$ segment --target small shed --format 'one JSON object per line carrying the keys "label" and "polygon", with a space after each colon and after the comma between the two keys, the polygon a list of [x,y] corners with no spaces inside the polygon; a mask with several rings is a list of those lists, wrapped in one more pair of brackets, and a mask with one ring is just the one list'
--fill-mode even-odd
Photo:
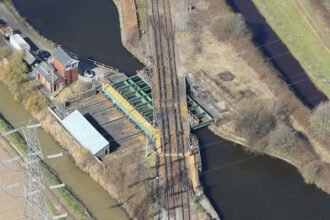
{"label": "small shed", "polygon": [[89,150],[94,156],[101,157],[105,155],[110,152],[110,148],[109,143],[94,127],[78,110],[76,110],[62,120],[62,124],[65,128],[75,139],[80,145]]}
{"label": "small shed", "polygon": [[20,51],[30,51],[30,45],[22,38],[20,34],[13,34],[12,36],[11,34],[9,41],[11,45],[15,50]]}

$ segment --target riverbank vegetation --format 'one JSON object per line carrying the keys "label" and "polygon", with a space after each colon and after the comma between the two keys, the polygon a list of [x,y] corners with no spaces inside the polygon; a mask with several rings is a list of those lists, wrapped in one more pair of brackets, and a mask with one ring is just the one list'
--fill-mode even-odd
{"label": "riverbank vegetation", "polygon": [[8,54],[3,58],[1,63],[0,80],[6,84],[13,95],[16,101],[22,103],[27,111],[37,112],[46,107],[47,101],[38,91],[37,89],[33,87],[32,83],[29,81],[27,73],[27,66],[23,63],[22,58],[23,54],[17,53],[11,53],[13,54]]}
{"label": "riverbank vegetation", "polygon": [[[118,207],[124,207],[131,217],[136,217],[140,220],[157,214],[155,203],[155,197],[157,194],[155,186],[155,169],[156,159],[153,155],[145,160],[143,150],[142,152],[139,145],[136,149],[131,149],[122,156],[123,152],[114,152],[106,157],[102,165],[88,150],[83,148],[68,134],[47,109],[47,101],[31,83],[28,79],[27,70],[22,58],[22,54],[16,53],[6,55],[1,63],[0,70],[0,79],[8,88],[13,95],[16,101],[22,103],[28,112],[29,111],[35,119],[41,122],[42,126],[63,148],[67,149],[79,168],[90,175],[92,179],[99,183],[109,194],[119,201]],[[69,200],[69,194],[60,190],[59,193],[65,204],[75,213],[79,207],[75,202]],[[142,139],[140,143],[146,143]],[[51,181],[56,181],[52,177]]]}
{"label": "riverbank vegetation", "polygon": [[330,58],[330,40],[329,29],[323,20],[313,10],[310,2],[314,2],[315,6],[317,2],[324,3],[327,1],[295,0],[280,1],[276,0],[252,0],[256,5],[267,21],[287,46],[292,53],[298,60],[302,66],[307,72],[310,77],[320,90],[330,97],[330,89],[329,85],[330,81],[330,67],[327,62]]}
{"label": "riverbank vegetation", "polygon": [[139,22],[139,26],[140,34],[144,34],[147,30],[147,12],[146,1],[144,0],[135,0],[136,4],[138,20]]}
{"label": "riverbank vegetation", "polygon": [[[280,78],[277,71],[264,57],[251,40],[252,33],[248,31],[242,16],[234,13],[224,0],[209,0],[195,4],[196,10],[188,14],[182,13],[179,17],[187,22],[177,22],[180,57],[187,71],[193,73],[197,78],[201,78],[201,87],[205,90],[204,97],[211,97],[214,103],[221,112],[218,116],[223,119],[211,126],[211,130],[220,136],[244,145],[247,150],[280,158],[290,163],[296,167],[308,183],[313,183],[330,194],[330,178],[328,174],[330,170],[330,150],[327,144],[320,141],[311,124],[312,111],[302,104],[294,94]],[[228,21],[224,24],[218,24],[223,20]],[[280,1],[284,3],[293,1]],[[273,2],[271,1],[259,1],[263,2]],[[226,75],[232,77],[222,77]]]}

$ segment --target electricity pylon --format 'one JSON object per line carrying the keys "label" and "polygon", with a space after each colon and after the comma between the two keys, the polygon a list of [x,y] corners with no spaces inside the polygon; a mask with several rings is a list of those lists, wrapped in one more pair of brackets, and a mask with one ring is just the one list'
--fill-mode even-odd
{"label": "electricity pylon", "polygon": [[24,219],[31,220],[46,220],[50,219],[47,210],[45,195],[46,188],[41,169],[41,160],[43,159],[43,155],[38,138],[37,133],[37,128],[41,125],[30,125],[22,129],[23,134],[26,142],[27,149],[26,154],[23,165],[26,171],[27,175],[27,179],[24,188],[24,196],[25,200],[24,209]]}

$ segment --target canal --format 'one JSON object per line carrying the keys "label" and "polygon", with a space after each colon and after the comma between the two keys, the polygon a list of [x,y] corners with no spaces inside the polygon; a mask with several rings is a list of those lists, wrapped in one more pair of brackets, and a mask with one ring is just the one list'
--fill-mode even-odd
{"label": "canal", "polygon": [[[285,162],[265,156],[257,156],[246,153],[242,147],[217,137],[207,129],[203,129],[196,132],[200,141],[203,164],[203,171],[201,179],[207,195],[218,212],[227,220],[239,220],[244,219],[248,220],[263,219],[271,220],[286,219],[294,220],[309,219],[317,220],[326,219],[330,216],[330,200],[326,194],[312,186],[305,184],[302,178],[295,168]],[[102,50],[104,46],[115,48],[121,47],[120,36],[118,41],[111,41],[98,35],[104,35],[112,22],[117,23],[117,27],[110,34],[119,35],[118,15],[115,9],[105,8],[105,4],[112,5],[111,0],[95,0],[91,1],[85,0],[47,0],[14,0],[21,13],[39,30],[47,36],[71,49],[79,54],[85,52],[87,57]],[[18,123],[27,119],[23,117],[17,117],[16,110],[21,111],[22,107],[14,104],[6,89],[0,86],[0,111],[11,121]],[[93,35],[88,35],[89,39],[79,39],[86,37],[81,35],[72,37],[72,28],[81,33],[93,31]],[[106,22],[89,18],[96,16],[94,12],[110,14],[112,16],[105,15]],[[70,13],[65,16],[58,16],[58,13],[52,12],[53,9],[69,10],[65,8],[70,8]],[[308,102],[312,104],[322,99],[319,93],[315,93]],[[87,190],[82,195],[93,197],[96,204],[103,204],[91,193]],[[104,57],[110,57],[118,51],[107,50],[103,51]],[[76,180],[74,176],[67,178],[74,182],[81,182],[79,187],[85,187],[85,181]],[[291,72],[291,63],[281,66],[281,70]],[[251,0],[238,0],[231,2],[243,5]],[[127,62],[125,57],[121,57],[117,65],[123,65]],[[74,16],[75,11],[79,11],[79,15],[86,15],[77,20]],[[134,72],[139,67],[132,65],[130,71]],[[72,2],[79,2],[79,8],[73,6]],[[108,64],[115,65],[110,58]],[[133,59],[129,54],[127,59]],[[69,169],[63,167],[64,172]],[[108,208],[110,212],[116,210]],[[106,218],[110,220],[119,218]],[[94,44],[93,48],[89,44]]]}
{"label": "canal", "polygon": [[[47,164],[58,173],[61,180],[72,189],[75,194],[79,197],[97,219],[113,219],[124,220],[128,219],[126,213],[120,208],[115,200],[109,196],[109,194],[99,185],[90,178],[87,174],[83,172],[76,166],[69,154],[65,152],[64,156],[57,159],[45,159]],[[13,126],[18,127],[26,125],[33,118],[28,112],[24,110],[23,106],[13,101],[13,97],[9,92],[5,85],[0,82],[0,112]],[[39,133],[40,143],[45,156],[59,153],[64,150],[54,141],[52,137],[42,130],[40,128]]]}
{"label": "canal", "polygon": [[112,0],[46,0],[13,0],[17,9],[26,19],[32,26],[49,39],[59,44],[83,58],[91,58],[100,62],[108,65],[127,73],[134,73],[138,70],[143,68],[142,64],[128,52],[121,42],[121,38],[119,18],[118,12],[116,7]]}
{"label": "canal", "polygon": [[253,40],[259,47],[264,54],[273,64],[280,73],[282,77],[293,90],[300,99],[309,107],[314,107],[323,101],[327,101],[327,97],[315,86],[299,63],[286,46],[268,24],[264,18],[259,12],[252,0],[227,0],[227,1],[234,11],[242,14],[246,20],[248,27],[253,33]]}

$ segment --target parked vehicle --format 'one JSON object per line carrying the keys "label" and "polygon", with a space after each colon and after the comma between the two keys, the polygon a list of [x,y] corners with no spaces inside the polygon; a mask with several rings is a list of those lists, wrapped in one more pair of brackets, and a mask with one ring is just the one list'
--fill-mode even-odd
{"label": "parked vehicle", "polygon": [[50,56],[51,56],[50,52],[49,52],[45,50],[38,50],[37,53],[38,57],[42,60],[47,61]]}
{"label": "parked vehicle", "polygon": [[95,75],[95,71],[91,70],[87,70],[84,72],[84,76],[89,78],[93,78]]}
{"label": "parked vehicle", "polygon": [[2,19],[0,19],[0,29],[4,28],[8,26],[6,22]]}

